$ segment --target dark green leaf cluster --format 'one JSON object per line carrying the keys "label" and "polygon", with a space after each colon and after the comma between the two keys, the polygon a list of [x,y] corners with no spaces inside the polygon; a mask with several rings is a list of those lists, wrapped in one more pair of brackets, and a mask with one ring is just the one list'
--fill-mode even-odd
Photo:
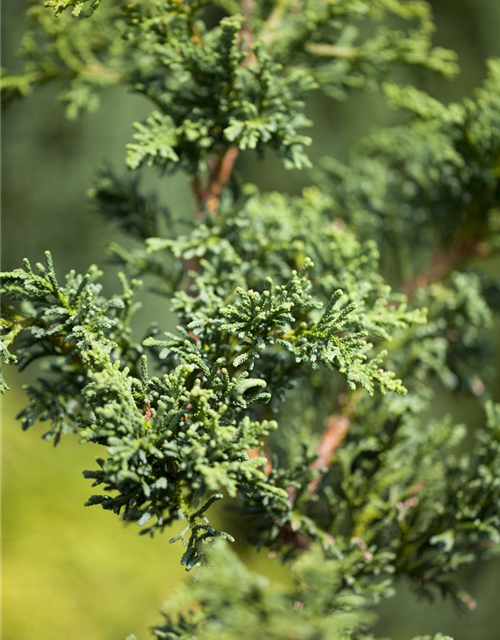
{"label": "dark green leaf cluster", "polygon": [[[253,24],[256,36],[254,44],[242,19],[227,2],[178,2],[107,0],[91,18],[100,0],[55,0],[46,3],[58,16],[57,20],[37,4],[30,11],[32,27],[25,35],[20,53],[28,61],[22,73],[3,73],[2,94],[5,101],[27,94],[33,87],[55,79],[64,79],[70,86],[61,95],[70,117],[75,117],[81,110],[97,108],[101,91],[120,82],[151,100],[155,110],[143,123],[137,123],[133,142],[128,147],[128,164],[132,169],[146,163],[170,170],[180,166],[189,170],[204,169],[208,157],[233,145],[240,149],[275,150],[289,169],[310,165],[304,150],[311,140],[299,131],[310,124],[304,113],[305,98],[316,85],[338,99],[344,97],[348,88],[379,85],[397,64],[424,66],[449,75],[456,71],[453,53],[431,46],[432,23],[427,5],[421,2],[307,0],[301,11],[291,11],[291,2],[280,0],[270,13],[265,2],[255,1]],[[232,13],[211,29],[203,18],[217,7]]]}
{"label": "dark green leaf cluster", "polygon": [[156,110],[142,123],[137,124],[133,143],[128,145],[127,163],[132,170],[144,163],[166,169],[178,165],[189,170],[204,168],[208,156],[216,149],[222,152],[234,143],[240,150],[272,148],[282,157],[286,166],[299,168],[308,162],[302,148],[311,141],[297,131],[310,123],[303,114],[305,96],[314,85],[305,74],[295,71],[285,74],[281,66],[272,60],[259,45],[253,48],[253,64],[243,64],[247,55],[241,43],[242,20],[238,17],[224,18],[218,27],[207,32],[201,31],[194,39],[188,17],[180,15],[173,18],[167,15],[163,18],[161,30],[156,19],[145,34],[143,25],[138,37],[147,38],[153,59],[150,72],[140,73],[134,88],[145,95],[156,105]]}
{"label": "dark green leaf cluster", "polygon": [[[498,465],[498,406],[487,405],[487,423],[478,433],[471,455],[461,453],[461,444],[466,434],[466,427],[454,425],[449,418],[427,424],[418,416],[421,406],[386,398],[367,420],[362,403],[354,416],[350,432],[323,486],[325,498],[331,504],[332,531],[338,531],[350,521],[350,536],[359,540],[369,554],[382,548],[393,553],[392,562],[396,572],[412,579],[421,591],[430,595],[436,589],[454,596],[459,602],[466,599],[450,578],[460,566],[493,553],[499,542],[499,489],[494,479]],[[487,440],[490,447],[487,455],[484,444]]]}
{"label": "dark green leaf cluster", "polygon": [[101,0],[49,0],[45,2],[45,6],[53,9],[56,16],[61,15],[66,9],[71,9],[71,14],[75,17],[80,16],[85,9],[85,15],[91,15],[101,2]]}
{"label": "dark green leaf cluster", "polygon": [[[95,111],[100,103],[100,97],[103,91],[122,82],[126,67],[131,63],[123,37],[123,23],[118,17],[116,3],[108,2],[89,20],[72,18],[66,14],[56,19],[46,8],[40,7],[37,1],[28,11],[28,28],[22,39],[20,54],[25,61],[24,68],[18,73],[2,71],[1,86],[2,104],[7,104],[20,97],[28,95],[34,88],[55,81],[63,81],[64,87],[60,94],[61,101],[65,104],[68,118],[76,118],[83,110]],[[52,3],[59,12],[72,5],[74,12],[98,3],[62,0]]]}
{"label": "dark green leaf cluster", "polygon": [[[262,292],[234,288],[234,281],[245,282],[244,273],[235,260],[226,290],[210,291],[211,270],[200,271],[193,282],[200,294],[177,293],[173,303],[183,322],[178,336],[168,335],[166,340],[150,338],[144,344],[156,352],[163,377],[149,379],[139,366],[140,347],[127,340],[131,301],[126,306],[113,299],[108,304],[99,295],[100,290],[91,275],[83,277],[70,274],[66,288],[59,288],[49,256],[48,267],[39,266],[40,276],[29,268],[4,275],[4,295],[27,302],[29,310],[5,323],[7,345],[18,332],[34,334],[19,350],[23,362],[42,357],[49,363],[50,375],[30,391],[32,402],[22,415],[26,428],[38,418],[53,420],[52,432],[58,438],[76,420],[82,429],[82,439],[106,446],[107,457],[99,460],[100,470],[85,473],[107,493],[92,497],[88,504],[97,504],[138,522],[151,532],[182,517],[190,521],[204,498],[222,490],[230,496],[242,498],[284,524],[294,518],[287,495],[288,474],[278,473],[268,479],[262,468],[263,458],[249,458],[246,451],[255,449],[277,424],[264,419],[251,420],[249,410],[257,417],[272,398],[274,406],[300,375],[301,362],[317,367],[320,363],[344,373],[350,386],[362,385],[372,394],[375,389],[405,391],[393,373],[379,368],[383,352],[372,354],[373,346],[360,328],[367,324],[378,338],[388,337],[387,326],[395,330],[423,320],[420,315],[387,305],[388,288],[378,305],[379,291],[374,296],[375,314],[368,304],[370,294],[365,285],[359,312],[353,302],[337,307],[343,292],[334,288],[324,302],[313,298],[306,272],[313,266],[307,259],[300,273],[292,271],[283,285],[261,282]],[[372,248],[355,243],[346,230],[333,227],[330,243],[336,238],[339,245],[351,238],[351,252],[372,251],[372,266],[377,262]],[[187,566],[200,559],[198,547],[191,542]],[[315,536],[324,537],[313,523],[303,522]],[[99,200],[109,203],[109,192],[101,188]],[[204,538],[214,537],[214,530],[201,528]],[[121,311],[119,331],[114,316],[115,308]],[[133,190],[130,206],[138,201]],[[48,394],[50,384],[57,395]],[[221,266],[214,258],[212,268]],[[150,243],[157,250],[160,241]]]}
{"label": "dark green leaf cluster", "polygon": [[435,28],[428,5],[423,2],[414,2],[375,0],[340,1],[336,0],[306,0],[299,11],[290,10],[294,3],[285,1],[277,3],[260,35],[271,48],[273,53],[288,64],[307,68],[324,91],[333,99],[344,99],[352,88],[375,88],[399,65],[424,67],[446,76],[454,75],[457,69],[455,52],[432,46],[431,38]]}
{"label": "dark green leaf cluster", "polygon": [[[47,375],[39,380],[39,386],[29,386],[27,390],[31,400],[30,405],[20,413],[24,428],[28,428],[38,420],[51,421],[51,429],[45,437],[59,439],[61,433],[75,430],[75,421],[89,412],[90,407],[81,395],[82,389],[90,382],[93,372],[114,371],[117,364],[128,370],[136,368],[143,349],[132,341],[129,321],[139,305],[133,300],[134,290],[141,284],[134,280],[131,284],[121,275],[123,293],[107,299],[101,295],[102,286],[97,282],[101,274],[94,265],[84,276],[70,271],[62,285],[57,281],[50,253],[46,252],[46,265],[37,264],[35,271],[27,260],[23,268],[2,275],[2,295],[22,303],[20,308],[6,307],[2,314],[2,348],[8,360],[16,362],[21,370],[34,361],[49,362]],[[16,341],[16,356],[9,354],[8,349]]]}
{"label": "dark green leaf cluster", "polygon": [[415,294],[418,303],[427,307],[429,317],[433,319],[416,334],[421,344],[424,342],[435,353],[433,369],[446,387],[453,389],[467,389],[477,395],[481,395],[485,383],[494,380],[494,372],[489,364],[493,350],[488,333],[493,324],[493,313],[487,294],[489,279],[482,274],[454,271],[445,282],[435,283]]}
{"label": "dark green leaf cluster", "polygon": [[119,226],[120,230],[134,238],[146,239],[159,234],[161,230],[161,223],[169,220],[169,210],[159,204],[155,193],[144,195],[139,192],[139,176],[128,177],[119,180],[110,167],[105,167],[97,176],[93,187],[89,192],[89,197],[93,199],[96,204],[97,212],[106,220]]}
{"label": "dark green leaf cluster", "polygon": [[[343,217],[369,236],[396,233],[403,243],[399,250],[421,253],[437,243],[448,248],[456,243],[455,249],[472,257],[479,241],[499,233],[495,225],[500,191],[498,156],[500,147],[500,60],[490,60],[488,77],[473,99],[446,106],[413,87],[402,88],[389,83],[385,88],[389,101],[397,108],[403,108],[411,114],[410,122],[400,126],[378,131],[359,143],[346,166],[330,159],[325,160],[326,180],[322,182],[334,196]],[[418,234],[405,244],[405,234],[409,228],[418,230]]]}
{"label": "dark green leaf cluster", "polygon": [[[107,458],[98,460],[100,470],[84,473],[111,494],[92,496],[88,504],[98,504],[142,525],[154,518],[147,531],[186,517],[199,534],[214,530],[197,522],[200,514],[199,506],[205,495],[224,489],[232,497],[239,491],[259,495],[265,504],[267,494],[285,501],[286,493],[268,483],[265,475],[259,468],[261,460],[249,458],[244,450],[254,448],[276,425],[269,421],[255,422],[243,413],[249,403],[267,398],[258,393],[266,382],[249,380],[246,372],[232,379],[218,364],[211,369],[187,347],[183,362],[161,378],[148,378],[145,358],[140,362],[141,347],[130,341],[129,319],[134,310],[132,291],[123,277],[124,294],[107,300],[100,295],[99,273],[93,268],[83,277],[70,272],[63,287],[58,285],[50,257],[47,253],[47,266],[39,265],[37,274],[26,261],[25,268],[3,275],[2,294],[24,302],[22,313],[11,307],[2,319],[3,347],[10,362],[13,358],[6,349],[17,338],[21,340],[16,356],[22,369],[35,359],[44,359],[48,370],[37,386],[27,388],[32,403],[19,414],[26,429],[38,420],[53,422],[46,437],[58,441],[62,433],[81,427],[83,441],[106,445]],[[210,388],[202,388],[201,381],[205,376]]]}

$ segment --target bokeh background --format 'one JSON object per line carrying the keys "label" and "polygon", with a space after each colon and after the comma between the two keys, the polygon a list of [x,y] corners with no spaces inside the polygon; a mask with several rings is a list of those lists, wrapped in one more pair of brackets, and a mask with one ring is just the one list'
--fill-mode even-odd
{"label": "bokeh background", "polygon": [[[187,576],[179,565],[179,549],[168,544],[168,534],[153,540],[137,536],[137,526],[124,526],[117,518],[97,508],[82,507],[91,490],[81,471],[92,466],[97,452],[91,447],[80,447],[75,439],[67,436],[57,449],[40,439],[44,426],[34,427],[31,433],[23,433],[14,417],[23,404],[21,385],[28,379],[8,372],[12,391],[2,403],[2,451],[3,639],[8,640],[109,640],[136,633],[140,640],[148,638],[148,627],[158,620],[162,603]],[[83,271],[91,262],[105,263],[105,242],[117,234],[92,214],[86,196],[95,168],[105,160],[123,167],[124,146],[131,136],[131,122],[145,116],[149,110],[145,102],[118,89],[107,94],[100,112],[69,123],[56,102],[56,87],[47,87],[3,113],[2,176],[2,269],[16,268],[25,256],[36,262],[47,248],[51,248],[59,273],[72,268]],[[450,602],[421,603],[404,583],[400,583],[397,597],[383,605],[379,634],[402,640],[424,633],[443,631],[459,640],[498,640],[500,636],[500,563],[470,568],[460,576],[464,585],[478,601],[478,610],[466,615],[458,612]],[[484,78],[484,60],[490,56],[500,56],[500,0],[432,0],[437,26],[436,42],[459,52],[462,74],[453,82],[426,80],[426,87],[443,100],[457,99],[469,93]],[[316,95],[308,107],[314,123],[312,161],[326,154],[344,158],[352,142],[376,125],[390,124],[394,116],[376,96],[354,95],[347,104],[335,104]],[[264,188],[296,192],[310,180],[306,173],[286,172],[270,158],[260,163],[249,157],[239,163],[247,178]],[[16,66],[14,53],[22,32],[25,3],[20,0],[3,0],[2,40],[3,66]],[[192,206],[187,182],[181,177],[159,180],[147,175],[147,184],[159,189],[162,199],[177,213],[192,215]],[[450,412],[456,419],[473,423],[480,419],[473,404],[466,398],[441,392],[435,404],[436,413]],[[167,328],[172,319],[167,308],[148,297],[137,320],[138,333],[154,318]],[[264,555],[252,554],[247,561],[259,570],[269,571]],[[115,287],[113,267],[107,269],[106,287]]]}

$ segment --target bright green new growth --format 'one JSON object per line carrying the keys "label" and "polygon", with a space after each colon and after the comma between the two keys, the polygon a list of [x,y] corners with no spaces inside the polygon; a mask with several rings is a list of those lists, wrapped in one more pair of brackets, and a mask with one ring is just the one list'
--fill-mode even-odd
{"label": "bright green new growth", "polygon": [[[426,595],[439,591],[467,605],[472,599],[457,588],[452,577],[460,566],[491,556],[500,549],[500,407],[486,400],[488,349],[484,336],[491,323],[497,285],[467,262],[499,251],[500,173],[500,61],[489,61],[489,77],[474,98],[448,107],[416,89],[395,84],[395,68],[416,66],[451,75],[456,71],[453,53],[431,46],[432,21],[426,4],[393,0],[311,0],[191,2],[58,0],[34,7],[30,11],[31,28],[23,39],[24,71],[3,76],[3,96],[9,101],[54,78],[67,83],[61,96],[70,117],[97,106],[102,89],[120,83],[151,100],[152,115],[135,127],[126,162],[132,172],[149,165],[162,173],[182,170],[192,177],[197,216],[183,235],[177,219],[151,195],[142,195],[138,178],[121,177],[108,167],[97,176],[91,195],[98,213],[138,241],[135,251],[111,243],[110,254],[129,276],[120,275],[122,294],[105,297],[96,267],[59,278],[48,252],[44,263],[3,274],[2,356],[22,369],[39,360],[42,375],[27,390],[29,403],[19,416],[25,429],[42,420],[50,424],[45,437],[57,443],[68,432],[102,447],[97,469],[84,472],[98,492],[87,500],[136,523],[151,535],[180,520],[185,568],[204,566],[198,583],[187,585],[154,631],[156,638],[253,639],[264,633],[270,640],[369,639],[376,618],[370,609],[394,592],[397,577],[406,577]],[[411,112],[407,124],[376,132],[357,146],[347,167],[329,158],[312,176],[316,183],[298,196],[264,192],[235,178],[234,164],[240,151],[275,152],[287,168],[308,168],[305,103],[314,88],[338,100],[359,87],[383,90],[391,106]],[[248,525],[248,541],[290,566],[290,585],[283,588],[249,572],[217,538],[234,539],[209,523],[211,504],[230,499],[237,504]],[[485,425],[474,434],[470,454],[463,453],[467,429],[446,417],[429,423],[426,414],[438,379],[452,389],[468,389],[485,405]],[[154,325],[145,340],[136,342],[129,327],[141,278],[168,301],[180,324],[174,333],[163,333]],[[380,249],[401,263],[404,293],[393,292],[381,274]]]}

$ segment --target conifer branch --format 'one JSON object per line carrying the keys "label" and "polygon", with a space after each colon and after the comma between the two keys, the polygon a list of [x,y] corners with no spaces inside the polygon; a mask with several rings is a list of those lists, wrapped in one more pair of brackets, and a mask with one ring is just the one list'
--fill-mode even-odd
{"label": "conifer branch", "polygon": [[[465,261],[471,258],[488,256],[489,246],[482,241],[461,241],[455,247],[446,252],[436,250],[431,265],[422,271],[419,275],[403,284],[403,290],[409,299],[413,297],[418,289],[423,289],[432,284],[445,280],[452,271],[461,267]],[[333,414],[328,418],[326,426],[317,447],[317,457],[311,465],[313,471],[329,467],[336,451],[341,445],[347,434],[351,424],[351,415],[356,411],[356,406],[360,399],[359,391],[352,391],[347,394],[345,412]],[[310,493],[315,494],[319,487],[323,476],[319,475],[308,487]]]}
{"label": "conifer branch", "polygon": [[[475,438],[446,417],[427,418],[437,380],[482,402],[488,384],[489,348],[485,343],[492,320],[491,283],[485,275],[465,270],[466,261],[498,248],[500,61],[491,61],[486,81],[473,98],[447,106],[415,88],[399,86],[394,69],[404,64],[451,76],[456,70],[455,55],[432,44],[433,23],[427,3],[396,0],[352,0],[298,3],[221,0],[212,14],[199,2],[50,0],[51,12],[35,6],[30,34],[24,40],[25,70],[3,76],[3,93],[9,101],[54,76],[66,81],[62,96],[71,117],[95,108],[104,88],[120,83],[149,100],[153,112],[135,125],[126,160],[131,175],[148,165],[163,175],[183,171],[191,178],[196,210],[187,232],[153,194],[143,194],[138,180],[101,170],[91,194],[96,211],[137,243],[130,251],[113,242],[111,254],[133,277],[120,276],[122,292],[104,297],[96,268],[58,278],[52,258],[2,275],[1,356],[8,365],[40,364],[40,376],[27,389],[27,405],[19,415],[24,429],[49,421],[45,437],[56,442],[72,432],[101,449],[96,467],[84,472],[96,488],[86,504],[100,506],[152,535],[182,520],[184,528],[169,541],[185,546],[180,560],[187,570],[204,565],[201,578],[154,631],[158,638],[237,640],[266,633],[270,640],[297,635],[325,639],[370,637],[372,607],[392,594],[395,575],[406,576],[427,596],[437,591],[471,605],[452,579],[460,565],[485,559],[497,552],[500,538],[500,406],[485,402],[485,419],[468,454],[462,443]],[[315,88],[337,101],[354,89],[381,87],[389,105],[411,113],[408,123],[376,132],[360,143],[345,166],[332,158],[299,196],[262,192],[252,185],[229,189],[240,151],[275,152],[288,170],[308,167],[306,101]],[[281,559],[290,572],[290,584],[283,588],[249,572],[223,545],[234,538],[208,520],[213,504],[229,497],[247,518],[249,542]],[[177,318],[177,329],[162,334],[155,324],[144,341],[134,342],[131,325],[139,276],[149,280]],[[421,247],[437,246],[431,265],[404,285],[407,296],[392,290],[382,275],[380,253],[405,249],[409,274]],[[325,426],[315,447],[311,443],[320,421]],[[462,239],[447,250],[449,237]]]}

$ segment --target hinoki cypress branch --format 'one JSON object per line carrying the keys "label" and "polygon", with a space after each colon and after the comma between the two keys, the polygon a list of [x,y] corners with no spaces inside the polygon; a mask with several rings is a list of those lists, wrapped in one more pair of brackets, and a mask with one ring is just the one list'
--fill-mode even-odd
{"label": "hinoki cypress branch", "polygon": [[[40,366],[38,381],[27,388],[28,403],[19,416],[25,429],[45,420],[51,425],[44,436],[57,442],[69,432],[101,447],[96,468],[84,472],[97,490],[87,501],[137,523],[143,533],[158,534],[181,520],[184,528],[169,541],[183,544],[182,565],[200,570],[200,581],[186,585],[154,632],[156,638],[249,640],[257,637],[352,640],[373,638],[374,606],[392,595],[401,576],[426,595],[442,593],[470,608],[471,597],[458,587],[454,576],[461,566],[491,557],[500,546],[500,408],[489,399],[487,331],[492,322],[497,282],[469,265],[499,254],[500,61],[490,60],[488,78],[472,98],[446,106],[420,90],[396,83],[400,66],[453,76],[457,71],[454,53],[432,45],[433,20],[426,3],[378,0],[181,1],[59,0],[31,8],[31,27],[23,42],[24,70],[3,74],[3,95],[8,103],[55,78],[66,81],[61,97],[71,118],[97,107],[103,90],[119,83],[150,101],[151,114],[135,125],[125,160],[132,179],[107,168],[98,175],[91,193],[95,210],[136,242],[134,250],[110,244],[113,260],[122,266],[120,295],[103,296],[98,268],[60,278],[48,252],[44,263],[3,274],[2,355],[7,364]],[[372,134],[356,145],[347,164],[325,159],[300,196],[261,192],[236,172],[239,154],[274,152],[288,170],[309,168],[306,104],[312,91],[321,91],[334,101],[362,88],[380,90],[391,107],[407,112],[407,122]],[[214,504],[230,500],[245,519],[246,540],[289,568],[290,584],[282,586],[251,573],[229,548],[233,535],[210,524]],[[182,234],[177,216],[140,188],[139,177],[145,166],[165,176],[182,170],[192,184],[193,214],[188,231]],[[146,279],[177,315],[177,330],[163,333],[154,325],[145,340],[136,342],[131,326],[140,281]],[[427,418],[437,384],[468,393],[484,407],[484,425],[473,434],[447,417]],[[383,263],[402,265],[400,272],[391,267],[392,289],[383,277]],[[464,453],[464,438],[475,443]]]}

